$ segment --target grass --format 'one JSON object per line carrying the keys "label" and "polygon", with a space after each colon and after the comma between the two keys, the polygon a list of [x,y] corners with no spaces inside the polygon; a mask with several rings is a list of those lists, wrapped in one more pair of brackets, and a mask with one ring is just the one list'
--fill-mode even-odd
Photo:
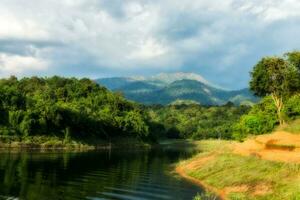
{"label": "grass", "polygon": [[197,194],[194,198],[193,200],[217,200],[217,196],[213,195],[215,194],[206,193],[204,194]]}
{"label": "grass", "polygon": [[300,119],[299,119],[292,121],[280,128],[278,129],[281,130],[285,131],[296,134],[300,134]]}
{"label": "grass", "polygon": [[202,181],[202,182],[215,188],[220,191],[226,191],[228,199],[237,200],[300,200],[300,165],[298,164],[275,162],[263,160],[256,157],[245,157],[231,153],[229,142],[211,141],[204,141],[197,144],[205,151],[190,159],[179,164],[183,167],[189,163],[193,162],[206,157],[208,154],[215,153],[214,159],[208,160],[200,166],[195,169],[187,169],[186,171],[188,175]]}

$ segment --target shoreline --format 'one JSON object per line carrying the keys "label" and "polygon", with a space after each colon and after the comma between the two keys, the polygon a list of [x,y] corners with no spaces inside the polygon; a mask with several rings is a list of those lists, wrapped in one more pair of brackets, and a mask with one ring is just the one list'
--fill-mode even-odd
{"label": "shoreline", "polygon": [[72,139],[67,142],[60,138],[54,137],[43,137],[35,136],[28,139],[21,140],[23,139],[19,138],[19,140],[12,141],[6,142],[8,141],[0,141],[0,151],[20,150],[47,151],[79,151],[102,150],[106,150],[126,147],[127,148],[151,148],[151,144],[139,140],[135,138],[114,138],[111,142],[107,141],[98,139],[80,140],[76,140]]}
{"label": "shoreline", "polygon": [[214,194],[221,200],[228,200],[228,199],[225,194],[216,188],[213,187],[207,184],[206,184],[202,181],[193,177],[188,175],[184,170],[182,167],[178,166],[175,168],[175,172],[181,177],[199,186],[205,190],[206,191],[212,192]]}
{"label": "shoreline", "polygon": [[300,164],[291,162],[269,161],[271,160],[262,159],[254,155],[245,156],[234,153],[234,148],[237,143],[228,141],[218,141],[209,140],[196,142],[200,150],[198,154],[191,158],[179,162],[174,170],[182,177],[210,191],[223,200],[232,199],[238,199],[242,200],[251,199],[255,200],[264,199],[272,199],[276,200],[287,199],[297,199],[300,194],[299,188]]}

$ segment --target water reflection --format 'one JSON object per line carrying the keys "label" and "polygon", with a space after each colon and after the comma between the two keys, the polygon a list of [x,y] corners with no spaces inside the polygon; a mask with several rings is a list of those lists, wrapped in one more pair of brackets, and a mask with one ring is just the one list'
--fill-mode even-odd
{"label": "water reflection", "polygon": [[0,153],[0,199],[48,200],[73,200],[77,199],[100,200],[160,200],[167,199],[186,200],[191,199],[197,192],[201,192],[198,187],[181,179],[175,178],[167,173],[171,164],[180,159],[189,156],[191,152],[175,150],[157,149],[146,151],[133,151],[115,150],[111,152],[63,153]]}

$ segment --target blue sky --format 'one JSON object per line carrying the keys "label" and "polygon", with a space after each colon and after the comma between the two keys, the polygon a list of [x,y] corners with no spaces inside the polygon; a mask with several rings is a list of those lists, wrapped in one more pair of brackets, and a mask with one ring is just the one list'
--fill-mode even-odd
{"label": "blue sky", "polygon": [[300,50],[300,0],[147,0],[59,0],[0,0],[0,77],[6,77],[13,74],[20,77],[33,75],[44,76],[58,75],[96,78],[100,77],[123,76],[152,75],[163,72],[190,72],[199,73],[211,82],[226,88],[236,89],[246,87],[249,79],[249,72],[255,63],[263,56],[280,55],[287,51]]}

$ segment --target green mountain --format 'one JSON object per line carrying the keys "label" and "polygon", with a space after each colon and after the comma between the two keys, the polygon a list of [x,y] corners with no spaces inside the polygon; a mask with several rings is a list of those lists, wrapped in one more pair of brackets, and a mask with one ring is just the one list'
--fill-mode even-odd
{"label": "green mountain", "polygon": [[246,104],[248,105],[258,100],[248,89],[244,89],[235,91],[230,91],[219,88],[210,83],[201,76],[197,74],[189,73],[172,73],[168,74],[160,74],[156,76],[147,77],[132,77],[126,78],[122,77],[118,78],[113,78],[97,79],[96,82],[114,91],[121,91],[127,99],[146,104],[161,104],[165,105],[174,103],[190,101],[204,105],[219,105],[226,104],[229,100],[235,104]]}

